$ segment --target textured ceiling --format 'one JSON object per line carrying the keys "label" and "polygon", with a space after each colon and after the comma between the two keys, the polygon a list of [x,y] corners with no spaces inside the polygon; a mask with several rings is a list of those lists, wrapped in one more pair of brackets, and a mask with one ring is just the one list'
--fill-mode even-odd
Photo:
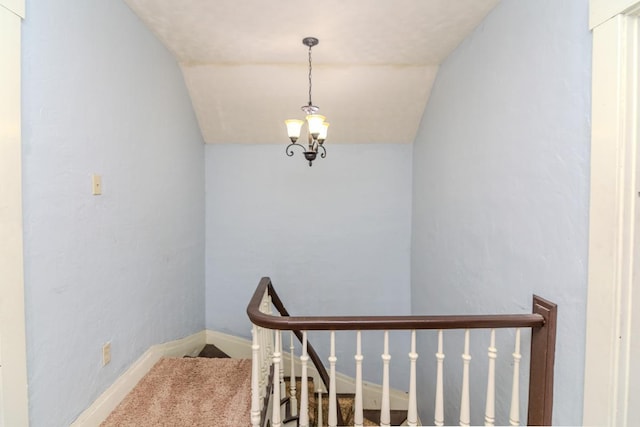
{"label": "textured ceiling", "polygon": [[288,141],[283,119],[304,117],[299,107],[308,101],[307,48],[301,44],[302,37],[311,36],[321,39],[319,45],[313,48],[313,101],[331,124],[327,143],[409,143],[413,141],[440,63],[500,0],[327,0],[319,2],[303,2],[291,0],[124,0],[175,56],[181,67],[205,141],[209,143],[284,143]]}

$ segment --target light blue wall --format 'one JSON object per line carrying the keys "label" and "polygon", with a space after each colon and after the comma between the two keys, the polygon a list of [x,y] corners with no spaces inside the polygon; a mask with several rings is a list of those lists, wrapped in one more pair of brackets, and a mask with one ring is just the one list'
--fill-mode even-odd
{"label": "light blue wall", "polygon": [[[67,426],[134,361],[152,345],[190,335],[204,329],[204,147],[179,68],[172,57],[121,1],[101,0],[92,1],[30,0],[23,29],[23,132],[25,280],[30,415],[32,426]],[[103,196],[91,196],[91,173],[102,174]],[[101,367],[101,346],[109,340],[112,344],[112,364]]]}
{"label": "light blue wall", "polygon": [[[410,314],[409,288],[411,191],[411,146],[404,144],[331,145],[327,141],[328,157],[319,159],[310,168],[299,152],[292,158],[286,157],[284,145],[211,145],[206,148],[207,237],[206,246],[207,328],[250,338],[250,322],[244,312],[261,276],[270,276],[280,296],[293,315],[388,314]],[[338,345],[339,370],[349,373],[353,366],[353,340],[344,339],[348,346]],[[324,354],[326,345],[316,341]],[[406,345],[402,349],[403,361],[406,357]]]}
{"label": "light blue wall", "polygon": [[[550,298],[560,305],[559,343],[556,367],[556,424],[580,424],[581,415],[586,279],[590,55],[586,0],[505,0],[442,66],[414,148],[407,145],[328,145],[329,156],[309,168],[298,154],[288,159],[282,147],[266,145],[225,145],[203,146],[179,70],[171,56],[122,3],[103,0],[84,2],[30,0],[24,25],[23,117],[26,308],[31,417],[33,426],[67,425],[152,344],[183,337],[205,327],[246,337],[251,329],[244,309],[260,277],[268,274],[293,314],[381,314],[529,311],[532,292]],[[426,334],[421,341],[420,377],[422,421],[432,420],[432,367],[433,341]],[[406,337],[400,337],[391,362],[395,370],[406,370]],[[338,345],[339,371],[352,372],[353,349]],[[104,195],[90,195],[90,173],[103,174]],[[101,368],[101,345],[110,340],[113,346],[112,364]],[[379,359],[366,372],[368,379],[379,383]],[[485,364],[484,350],[473,357],[472,370]],[[471,385],[475,395],[483,396],[484,380]],[[445,380],[455,388],[457,381],[451,372]],[[501,356],[510,354],[511,348],[500,348]],[[447,423],[456,423],[449,410]],[[380,339],[373,335],[364,346]],[[498,362],[508,367],[506,356]]]}
{"label": "light blue wall", "polygon": [[[441,67],[413,149],[412,312],[445,313],[529,312],[534,292],[559,304],[559,324],[556,362],[554,424],[581,424],[586,305],[589,172],[591,36],[587,24],[588,0],[503,0],[479,27],[450,56]],[[459,382],[454,371],[460,372],[461,334],[450,337],[445,377],[450,393],[446,424],[456,424]],[[433,386],[435,361],[420,368],[422,422],[433,421]],[[482,373],[472,385],[472,424],[482,424],[486,378]],[[473,356],[471,372],[483,372],[487,363],[486,336]],[[499,379],[507,388],[512,340],[500,339],[510,345],[499,347],[500,362],[508,371]],[[428,357],[435,352],[433,336],[423,335],[420,353]],[[507,398],[500,401],[497,424],[507,424],[508,391]]]}

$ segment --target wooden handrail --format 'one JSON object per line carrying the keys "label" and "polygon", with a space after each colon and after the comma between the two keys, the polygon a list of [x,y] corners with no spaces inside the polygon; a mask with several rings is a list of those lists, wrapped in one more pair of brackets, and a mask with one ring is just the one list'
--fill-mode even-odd
{"label": "wooden handrail", "polygon": [[[252,322],[256,325],[270,329],[307,331],[312,330],[408,330],[494,328],[515,328],[520,327],[537,328],[541,327],[546,323],[544,317],[540,313],[492,315],[444,315],[428,316],[424,315],[402,316],[290,316],[277,295],[269,278],[264,276],[260,282],[247,308],[247,313]],[[262,297],[265,291],[269,292],[275,307],[280,311],[281,316],[275,316],[263,313],[259,310]]]}
{"label": "wooden handrail", "polygon": [[[535,295],[533,297],[533,312],[524,314],[479,315],[356,316],[290,316],[276,292],[269,277],[262,277],[247,308],[247,313],[253,324],[269,329],[293,331],[300,341],[302,338],[301,331],[318,330],[416,330],[508,328],[532,328],[531,346],[528,418],[528,425],[552,425],[553,389],[557,311],[557,305]],[[315,350],[308,342],[308,353],[327,389],[329,388],[329,376]],[[280,316],[269,315],[260,311],[261,300],[266,291],[269,295]],[[338,412],[339,422],[343,422],[342,414]]]}

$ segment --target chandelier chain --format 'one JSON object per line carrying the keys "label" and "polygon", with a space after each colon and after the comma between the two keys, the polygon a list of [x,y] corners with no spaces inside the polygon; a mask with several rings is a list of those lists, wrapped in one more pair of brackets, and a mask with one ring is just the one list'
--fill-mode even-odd
{"label": "chandelier chain", "polygon": [[312,56],[311,52],[312,50],[312,46],[309,46],[309,50],[308,54],[309,60],[309,78],[308,76],[309,84],[309,101],[308,105],[310,106],[314,105],[312,103]]}

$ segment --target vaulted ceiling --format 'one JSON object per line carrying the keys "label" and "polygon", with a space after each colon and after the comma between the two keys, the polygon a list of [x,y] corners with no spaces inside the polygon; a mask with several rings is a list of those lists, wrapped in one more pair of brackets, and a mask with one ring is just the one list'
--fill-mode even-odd
{"label": "vaulted ceiling", "polygon": [[440,64],[500,0],[327,0],[315,2],[288,0],[124,0],[173,54],[181,67],[203,136],[207,143],[284,143],[288,141],[283,119],[305,117],[300,107],[308,102],[308,48],[301,43],[305,36],[317,37],[321,42],[313,49],[313,102],[331,124],[327,143],[409,143],[413,141]]}

